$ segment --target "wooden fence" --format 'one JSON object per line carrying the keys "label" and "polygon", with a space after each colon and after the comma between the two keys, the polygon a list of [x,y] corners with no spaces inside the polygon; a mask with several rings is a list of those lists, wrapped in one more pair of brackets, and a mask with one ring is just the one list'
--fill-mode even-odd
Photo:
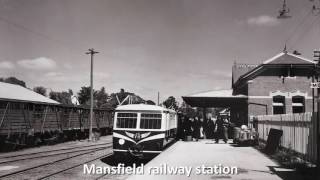
{"label": "wooden fence", "polygon": [[289,149],[304,155],[307,161],[316,163],[317,157],[317,150],[316,127],[317,113],[302,113],[300,114],[291,114],[273,115],[269,115],[251,116],[250,119],[252,123],[254,119],[258,120],[258,124],[257,128],[259,133],[259,138],[263,140],[267,140],[269,131],[271,128],[283,130],[283,135],[281,139],[281,146]]}

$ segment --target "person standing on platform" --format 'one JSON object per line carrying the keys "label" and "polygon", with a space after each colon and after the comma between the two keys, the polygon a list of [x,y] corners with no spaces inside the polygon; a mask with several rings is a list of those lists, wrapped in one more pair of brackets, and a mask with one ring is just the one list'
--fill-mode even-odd
{"label": "person standing on platform", "polygon": [[178,117],[178,121],[177,134],[176,139],[178,140],[182,139],[182,141],[185,137],[185,133],[184,129],[185,119],[186,121],[185,115],[181,114],[179,114]]}
{"label": "person standing on platform", "polygon": [[215,127],[215,124],[212,118],[208,120],[207,127],[207,135],[208,133],[207,138],[209,139],[213,139]]}
{"label": "person standing on platform", "polygon": [[195,117],[193,124],[193,137],[197,142],[200,136],[200,123],[198,117]]}
{"label": "person standing on platform", "polygon": [[225,143],[227,143],[228,137],[228,129],[230,125],[230,123],[227,117],[226,116],[223,120],[223,136],[224,134],[223,138]]}
{"label": "person standing on platform", "polygon": [[222,117],[218,117],[217,121],[216,122],[217,131],[216,132],[216,136],[215,140],[217,144],[218,143],[220,138],[222,138],[223,139],[225,143],[227,143],[228,137],[228,130],[229,122],[227,118],[222,119]]}
{"label": "person standing on platform", "polygon": [[185,138],[187,136],[191,136],[192,134],[192,121],[186,116],[185,115],[184,124],[184,130]]}
{"label": "person standing on platform", "polygon": [[207,133],[205,128],[206,126],[204,121],[202,117],[199,122],[199,132],[200,130],[199,137],[201,139],[206,139]]}

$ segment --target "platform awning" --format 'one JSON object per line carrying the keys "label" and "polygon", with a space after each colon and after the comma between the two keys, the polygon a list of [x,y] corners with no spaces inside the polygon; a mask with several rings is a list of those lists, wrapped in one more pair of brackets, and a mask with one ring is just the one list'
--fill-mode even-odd
{"label": "platform awning", "polygon": [[182,97],[184,101],[188,104],[193,107],[229,107],[242,104],[247,102],[245,101],[249,98],[245,95],[233,95],[233,91],[234,90],[230,89],[228,90],[219,90],[204,92],[190,95]]}

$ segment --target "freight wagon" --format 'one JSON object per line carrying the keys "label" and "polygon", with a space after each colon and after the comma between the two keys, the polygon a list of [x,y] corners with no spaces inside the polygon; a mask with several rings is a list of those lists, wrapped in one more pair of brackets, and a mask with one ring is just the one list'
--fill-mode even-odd
{"label": "freight wagon", "polygon": [[[50,144],[68,140],[83,139],[88,137],[89,129],[89,108],[85,107],[69,105],[62,105],[57,102],[45,97],[25,88],[15,85],[0,83],[0,151],[14,150],[20,148],[40,145],[43,144]],[[113,113],[112,109],[94,109],[93,130],[96,134],[104,135],[111,133],[113,124]],[[11,93],[17,93],[14,95]]]}

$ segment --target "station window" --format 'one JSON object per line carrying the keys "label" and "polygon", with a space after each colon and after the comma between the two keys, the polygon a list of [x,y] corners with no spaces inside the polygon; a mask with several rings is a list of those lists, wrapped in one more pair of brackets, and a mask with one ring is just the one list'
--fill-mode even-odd
{"label": "station window", "polygon": [[277,95],[279,96],[274,96],[273,99],[273,114],[285,114],[285,97],[283,96]]}
{"label": "station window", "polygon": [[116,123],[117,128],[136,128],[137,120],[137,113],[118,113],[117,116],[117,125]]}
{"label": "station window", "polygon": [[295,113],[301,113],[305,112],[305,98],[302,96],[293,96],[292,99],[292,112]]}
{"label": "station window", "polygon": [[141,114],[140,124],[140,128],[143,129],[160,129],[161,127],[161,116],[162,118],[161,114]]}

